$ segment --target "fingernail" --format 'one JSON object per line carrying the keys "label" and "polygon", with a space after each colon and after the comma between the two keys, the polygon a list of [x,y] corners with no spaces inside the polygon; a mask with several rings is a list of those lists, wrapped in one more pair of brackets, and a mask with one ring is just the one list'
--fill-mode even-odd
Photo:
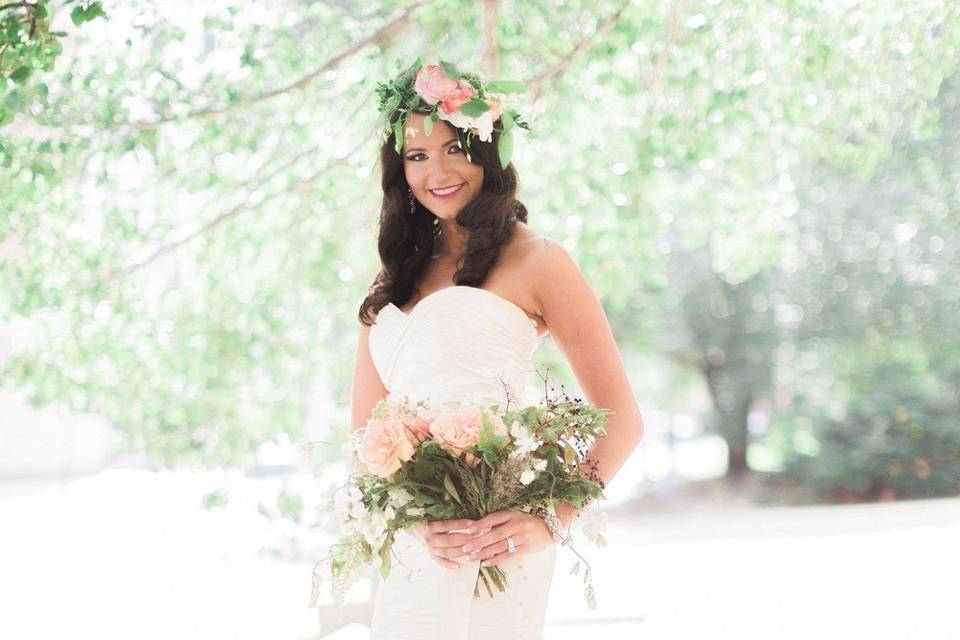
{"label": "fingernail", "polygon": [[462,549],[464,552],[468,552],[472,549],[471,545],[467,544],[465,544],[462,548]]}
{"label": "fingernail", "polygon": [[490,566],[490,562],[485,560],[486,561],[482,561],[481,564],[482,566],[486,567]]}
{"label": "fingernail", "polygon": [[490,528],[484,528],[480,533],[480,535],[484,535],[490,532]]}
{"label": "fingernail", "polygon": [[468,528],[467,529],[467,533],[471,534],[475,532],[475,528],[474,527],[470,527]]}

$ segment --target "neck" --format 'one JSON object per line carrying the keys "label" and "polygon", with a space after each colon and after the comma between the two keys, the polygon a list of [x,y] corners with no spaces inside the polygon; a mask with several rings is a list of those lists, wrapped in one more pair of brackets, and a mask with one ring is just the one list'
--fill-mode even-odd
{"label": "neck", "polygon": [[440,257],[449,258],[455,256],[461,256],[465,253],[468,236],[467,230],[460,226],[453,220],[440,219],[439,224],[441,229],[439,249],[435,253],[435,257]]}

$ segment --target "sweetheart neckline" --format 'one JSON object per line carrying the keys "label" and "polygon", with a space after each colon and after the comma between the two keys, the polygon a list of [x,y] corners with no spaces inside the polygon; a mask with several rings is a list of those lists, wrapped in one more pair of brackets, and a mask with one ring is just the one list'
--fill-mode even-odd
{"label": "sweetheart neckline", "polygon": [[538,333],[538,322],[529,316],[525,310],[518,305],[506,298],[485,288],[466,285],[453,285],[441,288],[423,297],[409,312],[405,312],[392,302],[388,302],[386,306],[390,306],[408,319],[412,318],[419,308],[429,299],[444,291],[455,289],[469,289],[483,292],[504,303],[522,315],[525,319],[531,323],[535,333]]}

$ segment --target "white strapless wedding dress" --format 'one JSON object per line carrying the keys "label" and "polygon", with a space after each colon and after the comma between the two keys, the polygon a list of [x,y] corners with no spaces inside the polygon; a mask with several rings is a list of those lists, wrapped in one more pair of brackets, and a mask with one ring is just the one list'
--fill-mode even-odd
{"label": "white strapless wedding dress", "polygon": [[[433,406],[450,402],[467,401],[505,406],[510,393],[511,408],[532,402],[523,394],[533,371],[531,357],[538,343],[536,322],[514,303],[486,289],[458,285],[443,288],[421,299],[408,315],[391,303],[381,309],[369,335],[370,354],[391,399],[427,400]],[[372,623],[371,640],[541,640],[547,600],[554,570],[556,550],[554,545],[539,553],[518,555],[501,564],[510,586],[491,599],[483,589],[478,600],[473,595],[480,562],[461,559],[458,571],[445,568],[432,559],[419,541],[402,531],[395,541],[391,573],[377,591]]]}

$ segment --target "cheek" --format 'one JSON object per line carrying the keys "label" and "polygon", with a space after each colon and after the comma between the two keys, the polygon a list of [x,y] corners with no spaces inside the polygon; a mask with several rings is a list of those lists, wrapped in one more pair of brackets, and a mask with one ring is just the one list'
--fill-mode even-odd
{"label": "cheek", "polygon": [[404,163],[404,175],[408,184],[414,189],[421,188],[422,176],[422,172],[418,170],[416,163]]}

